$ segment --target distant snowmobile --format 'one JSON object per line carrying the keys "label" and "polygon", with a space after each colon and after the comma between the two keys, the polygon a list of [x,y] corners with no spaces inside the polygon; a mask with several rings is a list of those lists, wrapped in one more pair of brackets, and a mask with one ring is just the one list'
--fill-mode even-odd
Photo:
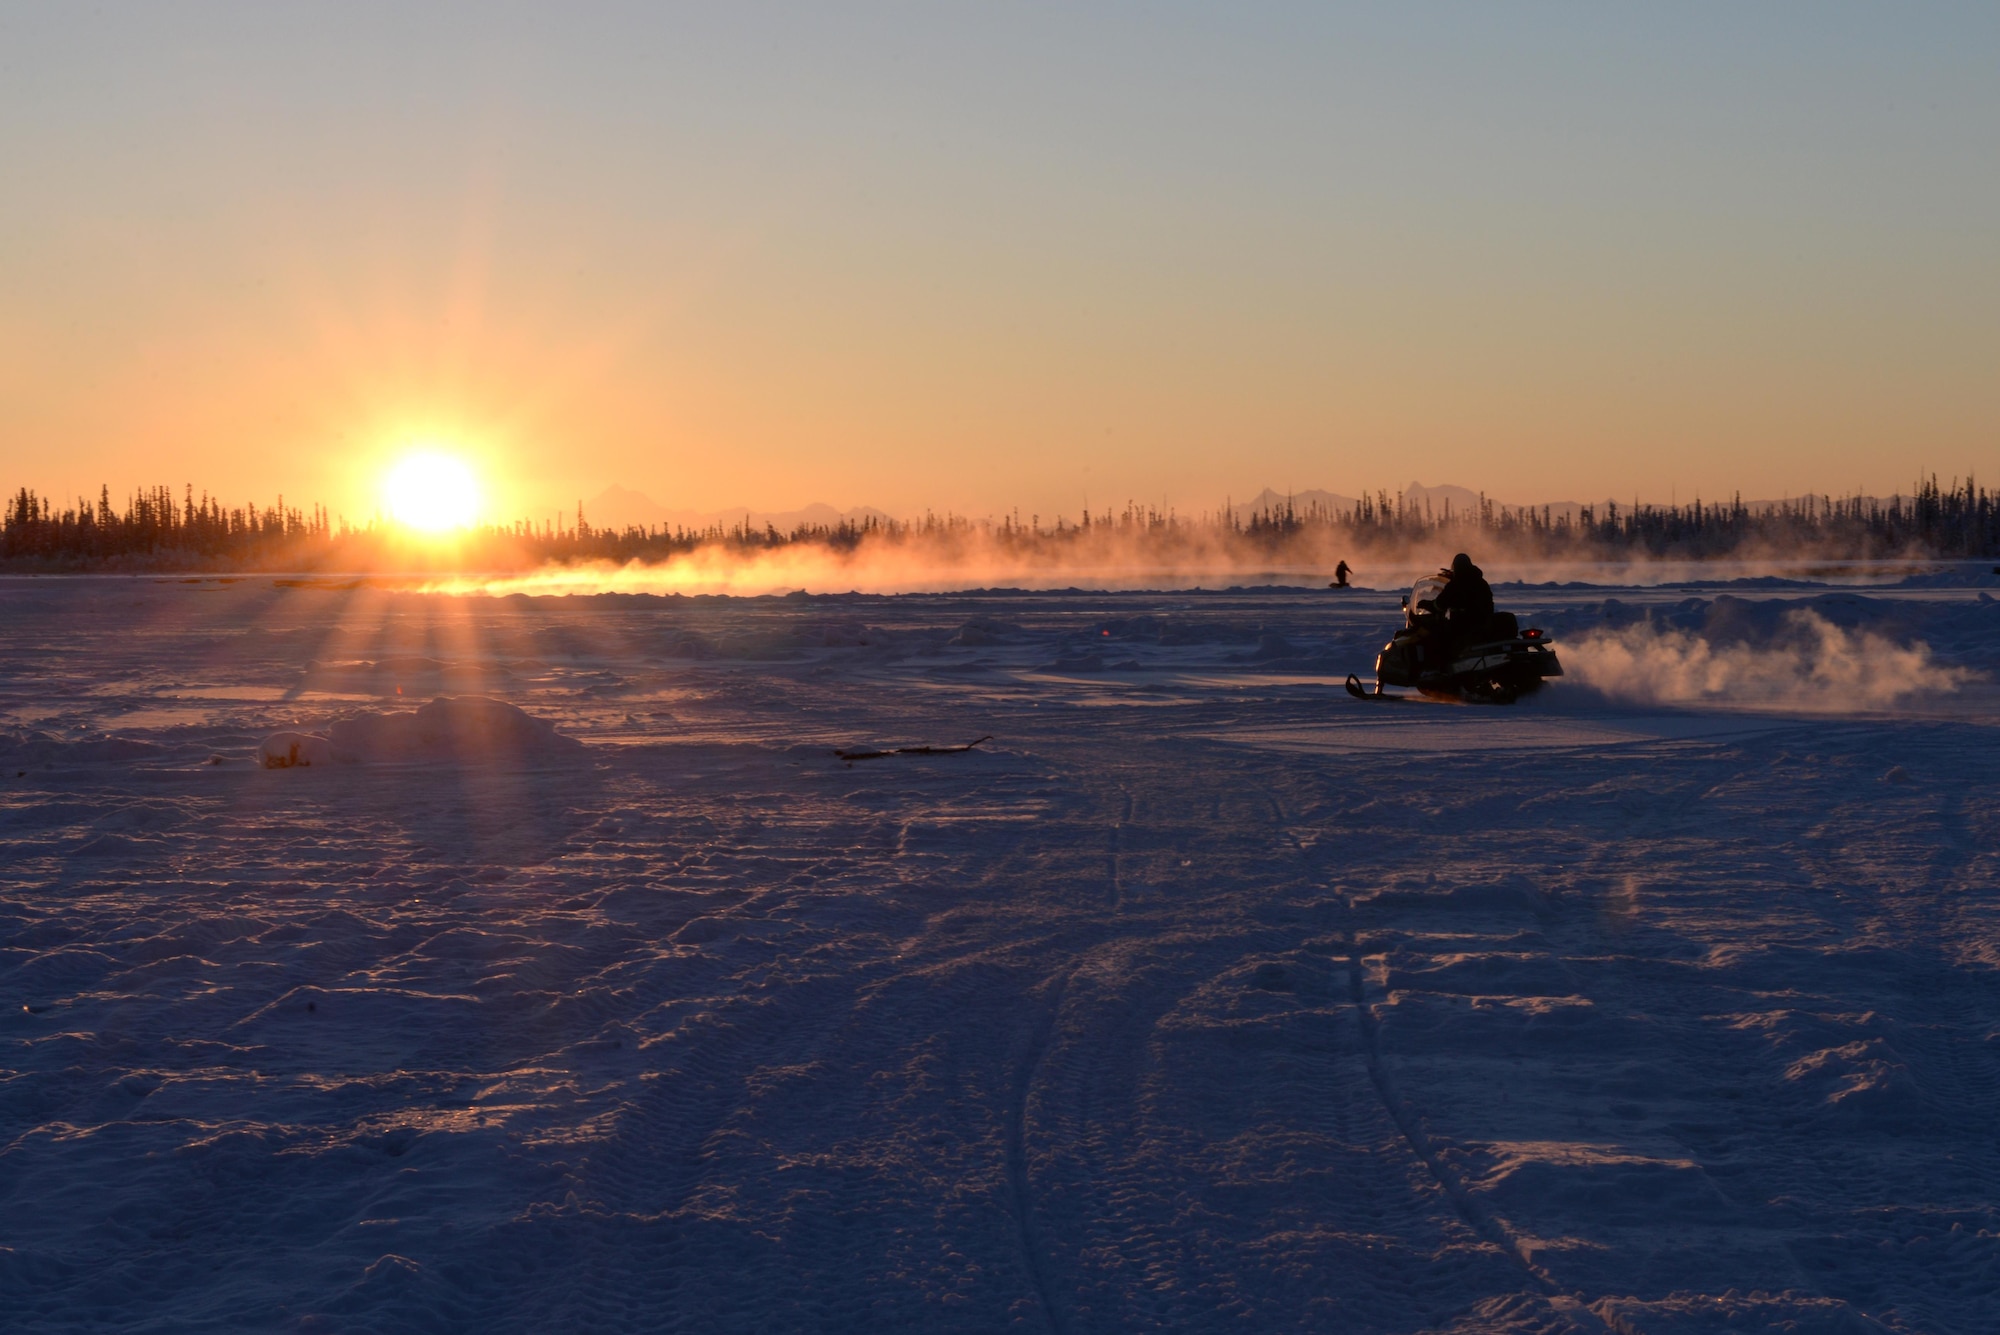
{"label": "distant snowmobile", "polygon": [[1384,685],[1414,687],[1422,696],[1505,704],[1539,688],[1544,678],[1562,675],[1562,668],[1544,632],[1534,628],[1520,630],[1515,614],[1496,612],[1470,635],[1453,630],[1435,610],[1435,601],[1448,582],[1443,573],[1419,579],[1403,601],[1407,622],[1378,655],[1372,692],[1350,673],[1345,689],[1356,698],[1387,701],[1412,698],[1384,693]]}

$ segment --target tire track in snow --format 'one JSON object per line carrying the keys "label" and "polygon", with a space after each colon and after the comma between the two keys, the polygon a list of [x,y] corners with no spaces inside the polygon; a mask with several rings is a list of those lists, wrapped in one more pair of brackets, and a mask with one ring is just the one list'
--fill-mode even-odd
{"label": "tire track in snow", "polygon": [[[1402,1098],[1383,1064],[1378,1026],[1365,994],[1360,954],[1350,924],[1338,934],[1348,975],[1350,999],[1362,1040],[1364,1061],[1373,1090],[1411,1152],[1417,1157],[1468,1228],[1509,1257],[1530,1280],[1539,1294],[1576,1329],[1593,1333],[1611,1329],[1621,1335],[1643,1334],[1615,1317],[1609,1323],[1592,1310],[1587,1299],[1563,1286],[1548,1270],[1532,1261],[1527,1247],[1504,1222],[1478,1205],[1461,1179],[1445,1165],[1407,1102]],[[1338,901],[1343,916],[1351,920],[1355,910],[1352,897],[1317,874],[1313,849],[1299,838],[1280,800],[1266,793],[1274,823],[1307,870]]]}
{"label": "tire track in snow", "polygon": [[1121,804],[1120,813],[1112,825],[1110,856],[1111,906],[1114,913],[1122,911],[1125,906],[1125,894],[1123,876],[1124,836],[1126,826],[1132,821],[1134,812],[1134,799],[1130,790],[1121,785],[1119,789]]}
{"label": "tire track in snow", "polygon": [[[1036,1148],[1034,1234],[1056,1320],[1076,1329],[1183,1330],[1229,1321],[1263,1329],[1411,1331],[1516,1297],[1517,1269],[1442,1200],[1367,1081],[1357,1032],[1347,1029],[1345,980],[1329,952],[1295,953],[1298,936],[1334,906],[1281,908],[1269,894],[1321,893],[1288,875],[1271,877],[1269,807],[1257,789],[1231,774],[1192,790],[1138,788],[1152,820],[1177,820],[1176,805],[1233,805],[1229,837],[1206,848],[1198,901],[1140,902],[1117,935],[1080,957],[1022,1103],[1022,1149]],[[1120,811],[1117,788],[1106,787],[1096,807],[1101,823]],[[1541,1331],[1551,1331],[1548,1300],[1534,1295]],[[1139,826],[1128,842],[1150,848],[1149,826]],[[1277,990],[1258,983],[1282,959]],[[1274,1264],[1274,1253],[1294,1250],[1297,1264]]]}
{"label": "tire track in snow", "polygon": [[1621,1335],[1642,1335],[1633,1325],[1615,1317],[1608,1322],[1591,1309],[1589,1300],[1566,1287],[1546,1269],[1531,1260],[1526,1245],[1505,1223],[1476,1203],[1462,1180],[1444,1164],[1412,1109],[1400,1094],[1382,1063],[1378,1027],[1365,995],[1359,954],[1350,936],[1343,935],[1351,994],[1364,1046],[1364,1057],[1373,1089],[1412,1152],[1418,1157],[1468,1227],[1514,1260],[1553,1307],[1579,1329],[1592,1332],[1612,1330]]}
{"label": "tire track in snow", "polygon": [[1007,1175],[1010,1199],[1025,1267],[1046,1325],[1056,1335],[1066,1335],[1068,1328],[1054,1301],[1042,1239],[1033,1217],[1033,1200],[1025,1149],[1025,1128],[1027,1107],[1036,1075],[1049,1046],[1073,970],[1066,970],[1054,984],[1046,1013],[1035,1030],[1015,1072],[1007,1114],[1005,1135]]}
{"label": "tire track in snow", "polygon": [[[1986,1330],[1994,1310],[1996,1245],[1986,1209],[1966,1209],[1961,1193],[1972,1183],[1991,1183],[1992,1170],[1962,1148],[1985,1140],[2000,1076],[1991,1017],[2000,1011],[1984,925],[1992,911],[1992,882],[1976,866],[1987,848],[1970,824],[1978,796],[1905,779],[1886,793],[1854,788],[1851,776],[1836,771],[1819,782],[1755,810],[1770,828],[1796,831],[1786,843],[1814,886],[1831,889],[1841,910],[1837,934],[1825,945],[1813,1004],[1800,1006],[1825,1027],[1801,1030],[1759,1073],[1790,1093],[1785,1116],[1758,1130],[1764,1145],[1747,1175],[1760,1199],[1824,1201],[1841,1210],[1877,1209],[1936,1172],[1931,1201],[1881,1210],[1879,1228],[1889,1239],[1871,1250],[1831,1229],[1801,1230],[1788,1248],[1814,1288],[1894,1327],[1944,1331]],[[1791,1086],[1795,1074],[1785,1066],[1802,1058],[1849,1070],[1859,1096],[1837,1100]],[[1876,1159],[1856,1149],[1888,1129],[1922,1156]],[[1895,824],[1870,828],[1863,814],[1885,805],[1897,809]],[[1896,756],[1869,750],[1864,775]],[[1861,994],[1873,1005],[1866,1013],[1841,1000]],[[1899,941],[1891,968],[1882,945]],[[1871,1090],[1861,1077],[1892,1075]]]}
{"label": "tire track in snow", "polygon": [[[1036,1162],[1043,1254],[1072,1328],[1172,1331],[1212,1327],[1219,1319],[1257,1329],[1404,1332],[1432,1327],[1451,1312],[1516,1292],[1515,1269],[1422,1183],[1424,1173],[1367,1082],[1358,1036],[1347,1026],[1344,981],[1331,957],[1293,956],[1289,987],[1275,992],[1249,985],[1258,964],[1284,948],[1285,932],[1239,918],[1211,932],[1127,939],[1130,950],[1077,970],[1035,1082],[1032,1131],[1050,1157]],[[1302,1248],[1298,1264],[1271,1264],[1275,1237]]]}

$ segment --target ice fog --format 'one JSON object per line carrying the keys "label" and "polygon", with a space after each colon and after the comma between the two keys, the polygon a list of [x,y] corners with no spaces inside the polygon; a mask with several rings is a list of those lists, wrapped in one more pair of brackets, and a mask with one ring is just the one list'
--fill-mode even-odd
{"label": "ice fog", "polygon": [[1356,568],[1355,582],[1373,589],[1402,588],[1448,561],[1457,549],[1470,548],[1494,578],[1526,583],[1581,580],[1607,586],[1647,587],[1731,579],[1801,578],[1830,583],[1879,583],[1886,575],[1923,577],[1949,564],[1913,558],[1891,562],[1834,559],[1805,548],[1758,548],[1732,560],[1699,561],[1615,555],[1596,561],[1549,557],[1478,531],[1432,533],[1419,540],[1363,543],[1338,530],[1315,528],[1268,541],[1212,528],[1132,529],[1104,525],[1016,539],[981,526],[895,537],[872,535],[847,548],[806,541],[768,548],[712,544],[662,560],[585,561],[496,574],[454,574],[413,581],[413,586],[437,592],[546,595],[610,593],[760,595],[790,592],[927,593],[979,588],[1148,590],[1245,585],[1325,585],[1343,560]]}

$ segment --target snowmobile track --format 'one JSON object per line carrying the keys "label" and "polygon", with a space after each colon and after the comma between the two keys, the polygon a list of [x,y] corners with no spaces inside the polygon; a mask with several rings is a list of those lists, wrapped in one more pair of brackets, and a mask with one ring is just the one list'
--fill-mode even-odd
{"label": "snowmobile track", "polygon": [[1364,990],[1362,966],[1350,940],[1345,958],[1350,984],[1350,994],[1364,1042],[1367,1068],[1374,1090],[1412,1152],[1420,1160],[1466,1224],[1511,1259],[1576,1330],[1593,1334],[1610,1329],[1621,1335],[1641,1335],[1623,1322],[1611,1326],[1594,1312],[1583,1296],[1569,1290],[1545,1269],[1531,1260],[1522,1241],[1505,1224],[1474,1202],[1464,1183],[1446,1166],[1417,1117],[1395,1087],[1382,1062],[1379,1033]]}
{"label": "snowmobile track", "polygon": [[1058,1019],[1071,974],[1067,971],[1054,983],[1040,1019],[1014,1072],[1007,1111],[1005,1148],[1009,1199],[1019,1239],[1023,1264],[1034,1288],[1037,1304],[1048,1329],[1056,1335],[1068,1335],[1068,1322],[1055,1301],[1043,1238],[1034,1216],[1034,1199],[1026,1148],[1026,1121],[1035,1079]]}

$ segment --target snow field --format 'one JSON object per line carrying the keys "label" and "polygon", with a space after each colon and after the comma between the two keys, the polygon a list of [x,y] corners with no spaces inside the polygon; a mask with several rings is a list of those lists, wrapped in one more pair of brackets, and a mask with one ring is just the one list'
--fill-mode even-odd
{"label": "snow field", "polygon": [[[741,1330],[1988,1331],[2000,1302],[2000,941],[1995,690],[1981,677],[1922,694],[1831,695],[1806,657],[1797,693],[1621,701],[1566,678],[1512,709],[1357,704],[1339,691],[1394,624],[1395,595],[1289,592],[812,599],[459,599],[245,581],[0,581],[0,1019],[0,1309],[17,1330]],[[1501,600],[1572,641],[1682,636],[1763,663],[1797,652],[1799,612],[1958,673],[2000,663],[2000,606],[1948,587],[1872,591],[1504,590]],[[395,738],[358,760],[266,771],[257,748],[275,732]],[[439,746],[415,715],[435,697],[503,699],[582,745],[547,744],[486,705],[431,707],[489,744]],[[979,752],[839,763],[834,746],[961,742],[993,732]]]}

